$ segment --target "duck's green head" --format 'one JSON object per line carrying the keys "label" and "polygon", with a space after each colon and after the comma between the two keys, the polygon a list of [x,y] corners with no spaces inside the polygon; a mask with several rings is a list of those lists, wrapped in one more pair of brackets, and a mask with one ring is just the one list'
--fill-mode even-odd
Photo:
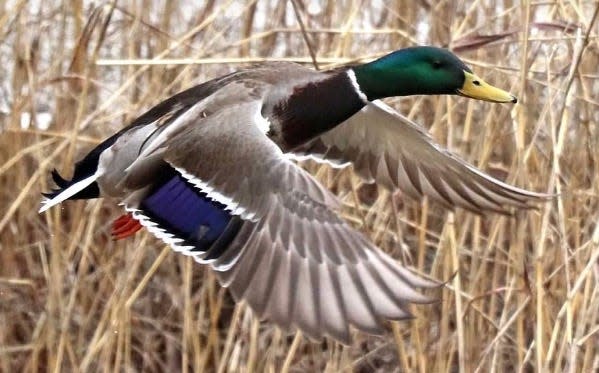
{"label": "duck's green head", "polygon": [[455,94],[477,99],[495,102],[517,102],[516,97],[505,91],[488,84],[474,74],[470,68],[449,50],[427,46],[408,48],[396,51],[370,63],[353,67],[360,90],[371,100],[387,97],[411,95],[424,95]]}

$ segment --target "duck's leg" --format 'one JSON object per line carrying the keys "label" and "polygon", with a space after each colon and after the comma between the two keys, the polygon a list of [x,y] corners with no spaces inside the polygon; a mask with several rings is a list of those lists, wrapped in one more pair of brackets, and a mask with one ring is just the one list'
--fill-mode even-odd
{"label": "duck's leg", "polygon": [[112,231],[112,236],[114,240],[122,239],[133,235],[143,227],[136,219],[135,220],[130,212],[121,216],[113,222]]}

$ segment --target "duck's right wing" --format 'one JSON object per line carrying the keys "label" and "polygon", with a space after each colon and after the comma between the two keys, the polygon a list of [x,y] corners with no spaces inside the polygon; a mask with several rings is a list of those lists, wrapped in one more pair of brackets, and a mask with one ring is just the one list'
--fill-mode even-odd
{"label": "duck's right wing", "polygon": [[[229,104],[218,107],[219,99],[207,99],[180,116],[166,129],[150,141],[128,171],[133,175],[144,170],[144,162],[158,156],[180,173],[187,182],[153,192],[151,205],[163,208],[160,222],[144,221],[147,225],[184,226],[187,232],[193,230],[184,225],[194,217],[185,220],[181,215],[197,198],[211,198],[234,216],[229,224],[237,224],[235,238],[228,237],[226,247],[199,253],[192,243],[184,252],[203,262],[208,261],[217,272],[222,283],[229,288],[236,299],[243,300],[261,317],[270,319],[285,330],[299,329],[307,336],[317,339],[327,335],[344,342],[350,341],[349,325],[371,333],[381,333],[386,319],[402,319],[410,316],[407,304],[432,301],[419,293],[415,288],[439,285],[411,272],[378,249],[361,234],[338,217],[334,209],[337,204],[336,198],[305,171],[290,161],[264,133],[265,119],[261,115],[261,102],[243,93],[246,88],[240,83],[232,83],[227,90],[219,91]],[[155,235],[169,243],[176,242],[175,232],[162,228]],[[195,197],[188,191],[195,188],[201,195]]]}

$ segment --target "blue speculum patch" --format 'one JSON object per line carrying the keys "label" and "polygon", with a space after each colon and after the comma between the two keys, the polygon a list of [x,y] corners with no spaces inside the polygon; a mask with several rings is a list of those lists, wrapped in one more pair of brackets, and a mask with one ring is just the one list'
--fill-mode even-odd
{"label": "blue speculum patch", "polygon": [[185,240],[185,245],[194,245],[197,251],[205,251],[221,236],[232,217],[222,204],[213,201],[183,178],[179,175],[175,175],[143,200],[140,207],[150,219],[169,232]]}

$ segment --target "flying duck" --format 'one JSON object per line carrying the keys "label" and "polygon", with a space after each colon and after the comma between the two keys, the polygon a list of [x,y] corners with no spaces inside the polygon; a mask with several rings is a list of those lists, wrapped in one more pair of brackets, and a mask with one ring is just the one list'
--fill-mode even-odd
{"label": "flying duck", "polygon": [[486,83],[450,51],[432,47],[414,47],[396,51],[369,63],[320,72],[292,63],[269,63],[234,72],[185,90],[161,102],[95,148],[76,164],[72,180],[66,180],[55,169],[51,175],[58,188],[46,194],[40,212],[67,200],[115,197],[127,212],[113,224],[114,238],[129,237],[143,226],[175,250],[213,268],[220,282],[238,300],[245,300],[258,317],[269,319],[284,330],[297,330],[317,341],[326,335],[347,344],[350,340],[350,326],[367,333],[380,334],[385,331],[385,321],[409,318],[408,304],[433,301],[416,289],[437,287],[439,283],[416,275],[373,245],[368,238],[338,217],[339,200],[293,160],[308,158],[340,167],[352,164],[355,172],[367,182],[374,182],[392,191],[398,189],[414,197],[426,196],[450,208],[460,207],[476,212],[508,213],[513,208],[529,208],[549,196],[514,187],[489,176],[437,145],[421,128],[378,100],[390,96],[449,94],[502,103],[516,103],[516,97]]}

